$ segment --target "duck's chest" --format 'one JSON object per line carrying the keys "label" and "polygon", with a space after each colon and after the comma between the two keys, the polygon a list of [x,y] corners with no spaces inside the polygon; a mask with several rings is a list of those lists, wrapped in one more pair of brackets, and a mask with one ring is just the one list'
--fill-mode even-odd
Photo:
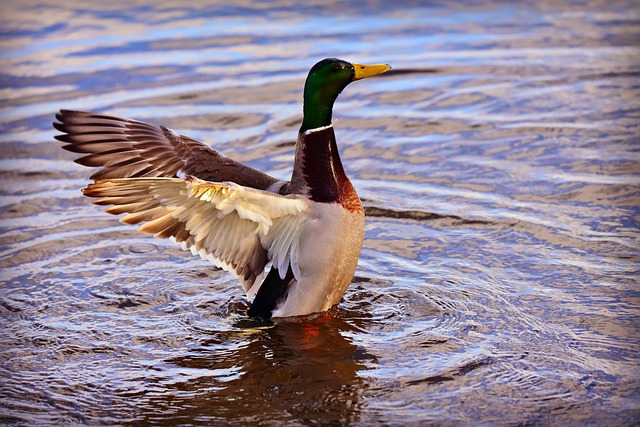
{"label": "duck's chest", "polygon": [[357,265],[364,238],[364,215],[362,208],[350,210],[337,203],[312,203],[310,220],[305,224],[300,237],[297,260],[299,276],[289,290],[286,300],[274,311],[274,316],[281,317],[325,311],[340,301],[352,279]]}

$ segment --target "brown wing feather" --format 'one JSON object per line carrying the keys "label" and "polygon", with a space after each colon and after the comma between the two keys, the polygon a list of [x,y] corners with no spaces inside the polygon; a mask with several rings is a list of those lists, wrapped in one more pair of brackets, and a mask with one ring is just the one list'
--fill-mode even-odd
{"label": "brown wing feather", "polygon": [[[212,149],[199,141],[180,135],[165,127],[158,127],[134,120],[112,116],[78,111],[62,110],[56,116],[58,122],[53,123],[53,127],[65,134],[54,137],[67,144],[62,147],[69,151],[83,155],[74,161],[82,165],[101,168],[90,177],[95,180],[136,177],[177,177],[179,173],[214,182],[230,181],[240,185],[265,190],[279,180],[233,160]],[[278,184],[277,188],[289,188]]]}
{"label": "brown wing feather", "polygon": [[[83,194],[90,197],[101,197],[93,203],[100,205],[114,205],[104,211],[115,215],[127,213],[120,221],[129,224],[141,224],[137,230],[161,238],[172,238],[183,246],[236,274],[243,284],[244,288],[247,292],[262,273],[267,262],[267,251],[261,247],[257,234],[253,230],[257,225],[248,220],[242,220],[233,215],[219,215],[212,204],[188,196],[188,182],[183,180],[149,179],[130,179],[100,180],[84,189]],[[239,241],[229,238],[222,232],[230,228],[237,231],[239,227],[244,229],[237,233]],[[197,210],[200,215],[188,215],[192,210]],[[226,247],[225,242],[237,243]],[[198,227],[206,229],[200,231]]]}

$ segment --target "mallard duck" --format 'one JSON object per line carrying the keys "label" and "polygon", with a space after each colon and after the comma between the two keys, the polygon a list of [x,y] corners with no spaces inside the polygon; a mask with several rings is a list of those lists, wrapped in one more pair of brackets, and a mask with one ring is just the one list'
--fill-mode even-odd
{"label": "mallard duck", "polygon": [[162,126],[158,127],[131,119],[79,111],[61,110],[53,126],[64,134],[54,137],[65,144],[63,149],[84,155],[74,161],[82,165],[101,168],[89,178],[96,181],[82,190],[85,196],[98,198],[96,205],[114,205],[105,210],[111,214],[128,214],[119,220],[128,224],[141,224],[137,230],[162,238],[168,238],[237,276],[252,303],[248,312],[249,316],[263,318],[301,316],[328,310],[340,301],[353,277],[364,239],[364,213],[360,199],[345,173],[338,152],[332,121],[332,109],[337,96],[351,82],[386,72],[391,66],[381,64],[364,65],[331,58],[320,61],[311,68],[304,87],[303,121],[297,137],[291,181],[279,180],[227,157],[202,143]]}

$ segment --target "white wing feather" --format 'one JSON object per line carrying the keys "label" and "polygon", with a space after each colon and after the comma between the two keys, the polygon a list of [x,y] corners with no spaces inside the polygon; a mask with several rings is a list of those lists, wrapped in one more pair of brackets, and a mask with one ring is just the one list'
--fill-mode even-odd
{"label": "white wing feather", "polygon": [[161,238],[170,238],[183,247],[220,267],[237,275],[249,297],[253,296],[257,290],[266,265],[269,260],[277,267],[283,279],[290,265],[295,277],[299,277],[297,248],[303,226],[309,219],[309,203],[299,196],[283,196],[230,183],[212,183],[188,176],[185,180],[177,178],[133,178],[102,180],[88,186],[84,191],[85,195],[103,198],[95,204],[114,204],[106,211],[113,214],[128,213],[120,221],[132,224],[144,223],[137,229]]}

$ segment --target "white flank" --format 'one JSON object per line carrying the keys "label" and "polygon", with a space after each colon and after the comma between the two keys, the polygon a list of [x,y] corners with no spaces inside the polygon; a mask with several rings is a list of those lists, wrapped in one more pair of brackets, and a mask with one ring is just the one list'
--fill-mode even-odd
{"label": "white flank", "polygon": [[296,248],[298,253],[296,262],[291,266],[297,282],[290,287],[286,300],[273,311],[273,317],[285,317],[303,315],[327,310],[340,301],[352,279],[356,268],[364,237],[364,216],[362,212],[350,212],[338,204],[331,204],[310,202],[309,220],[302,224]]}

